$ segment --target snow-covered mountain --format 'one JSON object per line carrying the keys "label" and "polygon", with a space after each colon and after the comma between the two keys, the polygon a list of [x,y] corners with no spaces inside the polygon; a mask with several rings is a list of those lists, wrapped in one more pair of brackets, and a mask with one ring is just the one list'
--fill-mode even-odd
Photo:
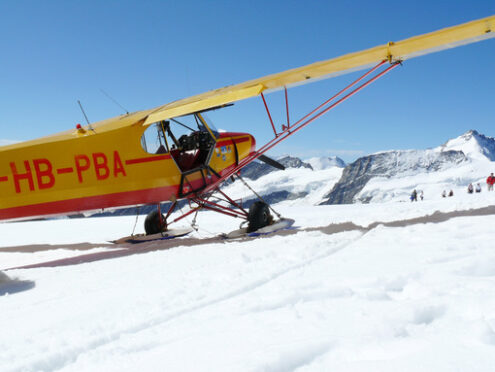
{"label": "snow-covered mountain", "polygon": [[[277,169],[269,165],[259,161],[254,161],[241,170],[241,174],[243,177],[255,180],[272,172],[278,171]],[[313,169],[309,163],[304,162],[300,159],[296,157],[288,156],[284,156],[276,160],[287,168],[304,168]]]}
{"label": "snow-covered mountain", "polygon": [[[442,152],[438,152],[434,150],[408,150],[404,151],[390,151],[371,155],[360,158],[345,168],[341,178],[338,182],[325,197],[326,201],[321,204],[348,204],[354,202],[357,196],[372,178],[382,178],[390,180],[392,178],[412,176],[422,173],[429,173],[436,172],[447,169],[468,161],[468,159],[462,151],[451,150]],[[367,202],[371,200],[371,196],[366,195],[359,198],[360,201]]]}
{"label": "snow-covered mountain", "polygon": [[495,161],[495,139],[492,137],[488,137],[479,133],[475,130],[471,130],[454,139],[448,141],[437,149],[439,151],[447,151],[451,150],[462,151],[468,158]]}
{"label": "snow-covered mountain", "polygon": [[495,147],[495,139],[480,134],[473,129],[464,134],[434,149],[420,150],[405,150],[381,152],[360,158],[345,168],[341,178],[327,193],[322,204],[337,204],[359,202],[372,202],[396,200],[406,200],[413,189],[422,190],[431,197],[438,197],[443,190],[453,190],[459,192],[463,192],[469,183],[482,183],[488,174],[494,171]]}
{"label": "snow-covered mountain", "polygon": [[332,156],[330,157],[314,157],[307,160],[307,163],[311,165],[314,170],[318,170],[327,169],[332,167],[336,167],[343,168],[346,166],[346,163],[340,158],[336,156]]}
{"label": "snow-covered mountain", "polygon": [[[286,156],[276,159],[287,168],[282,171],[260,162],[254,162],[245,167],[241,173],[252,188],[260,194],[267,203],[272,204],[284,201],[291,203],[309,204],[314,205],[319,203],[328,189],[340,178],[343,168],[339,166],[332,166],[332,161],[341,164],[342,160],[338,158],[313,158],[306,162],[296,157]],[[244,207],[248,208],[257,198],[240,182],[236,182],[225,185],[223,190],[229,195],[236,199],[242,199]]]}
{"label": "snow-covered mountain", "polygon": [[[300,168],[288,168],[284,172],[265,165],[256,169],[253,188],[271,203],[277,203],[285,200],[291,204],[340,204],[397,201],[408,201],[413,189],[423,191],[425,198],[430,200],[440,198],[443,190],[453,190],[454,194],[464,194],[469,183],[480,183],[484,189],[486,176],[495,170],[495,139],[471,130],[456,138],[449,140],[444,144],[432,149],[420,150],[394,150],[381,152],[362,157],[341,169],[342,163],[339,158],[312,158],[304,162],[291,160],[294,165],[298,164]],[[255,198],[246,190],[242,191],[240,187],[232,185],[227,190],[243,200]],[[300,164],[307,164],[306,168]]]}

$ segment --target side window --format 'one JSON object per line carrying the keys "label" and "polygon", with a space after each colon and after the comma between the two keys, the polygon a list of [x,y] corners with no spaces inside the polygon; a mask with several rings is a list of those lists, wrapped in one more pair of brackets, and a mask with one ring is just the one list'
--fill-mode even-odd
{"label": "side window", "polygon": [[167,152],[167,148],[161,124],[160,123],[156,123],[149,126],[143,134],[141,138],[141,144],[143,149],[147,152],[151,154],[161,154]]}

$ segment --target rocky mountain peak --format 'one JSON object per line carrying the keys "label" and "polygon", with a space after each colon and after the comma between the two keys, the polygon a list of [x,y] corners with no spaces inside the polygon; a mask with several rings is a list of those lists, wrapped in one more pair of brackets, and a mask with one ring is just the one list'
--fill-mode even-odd
{"label": "rocky mountain peak", "polygon": [[283,157],[278,159],[278,161],[286,167],[289,168],[304,168],[313,169],[313,167],[309,164],[296,157],[289,156],[285,156]]}
{"label": "rocky mountain peak", "polygon": [[461,151],[470,158],[475,159],[487,159],[491,161],[495,161],[495,139],[484,135],[475,130],[470,130],[456,138],[448,140],[446,143],[437,148],[438,151]]}
{"label": "rocky mountain peak", "polygon": [[[451,167],[455,166],[468,160],[462,151],[449,150],[440,152],[432,150],[403,150],[399,151],[395,150],[373,154],[359,158],[354,162],[346,166],[339,181],[334,186],[330,192],[325,196],[325,200],[320,204],[350,204],[356,201],[355,198],[371,179],[376,177],[389,178],[400,177],[422,173],[434,172]],[[361,200],[367,202],[370,200]]]}
{"label": "rocky mountain peak", "polygon": [[[241,172],[241,175],[245,177],[250,179],[255,180],[263,176],[272,172],[277,171],[277,169],[267,164],[258,161],[254,161],[246,166]],[[307,163],[296,157],[288,156],[284,156],[276,160],[287,168],[304,168],[313,169],[311,165]]]}

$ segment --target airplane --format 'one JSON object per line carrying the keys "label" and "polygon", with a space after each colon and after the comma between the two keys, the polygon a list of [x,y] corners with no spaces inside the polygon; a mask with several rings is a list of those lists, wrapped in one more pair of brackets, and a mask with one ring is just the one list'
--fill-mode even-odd
{"label": "airplane", "polygon": [[[80,213],[86,211],[142,205],[157,205],[157,209],[147,215],[145,222],[146,235],[162,234],[170,224],[201,210],[210,210],[239,218],[248,223],[248,231],[255,231],[273,223],[272,210],[261,198],[246,211],[242,203],[231,198],[222,191],[221,186],[226,180],[240,178],[240,171],[257,158],[279,168],[284,167],[266,156],[266,152],[407,60],[419,56],[495,37],[495,15],[489,17],[349,54],[182,99],[151,109],[129,113],[92,124],[80,125],[60,133],[29,141],[0,147],[0,220],[13,220]],[[206,112],[231,106],[234,102],[260,96],[274,134],[273,139],[257,149],[253,134],[239,132],[219,132],[208,119]],[[365,73],[297,121],[290,122],[287,88],[368,68]],[[287,120],[278,130],[272,119],[265,95],[278,90],[284,90]],[[170,222],[170,216],[181,200],[187,200],[190,210]],[[160,204],[164,201],[172,202],[167,212],[162,214]]]}

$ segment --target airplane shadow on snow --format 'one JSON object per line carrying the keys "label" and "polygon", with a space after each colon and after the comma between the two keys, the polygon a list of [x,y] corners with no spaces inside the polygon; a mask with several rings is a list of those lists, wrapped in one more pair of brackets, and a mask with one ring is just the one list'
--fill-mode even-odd
{"label": "airplane shadow on snow", "polygon": [[29,290],[35,287],[35,282],[28,280],[20,280],[13,278],[8,277],[7,275],[0,271],[0,296],[4,295],[9,294],[9,295],[24,291]]}
{"label": "airplane shadow on snow", "polygon": [[[29,252],[59,248],[81,250],[99,247],[109,248],[107,251],[92,253],[19,267],[11,268],[5,270],[64,266],[91,262],[137,254],[186,246],[196,246],[213,243],[225,243],[231,241],[218,236],[209,238],[182,238],[144,242],[139,244],[100,244],[82,243],[70,245],[40,245],[2,248],[2,251],[17,252]],[[437,223],[444,222],[457,217],[495,215],[495,205],[482,208],[449,212],[441,212],[437,211],[432,214],[415,218],[384,222],[376,221],[367,226],[356,225],[352,222],[333,223],[326,226],[288,229],[279,231],[269,235],[257,237],[245,237],[233,240],[240,241],[269,238],[274,235],[290,235],[304,232],[319,231],[326,234],[333,234],[348,231],[360,231],[365,233],[379,226],[392,227],[405,227],[416,224]],[[34,288],[34,282],[26,282],[11,280],[6,286],[8,293],[15,289],[19,291]],[[0,271],[0,295],[7,292],[2,284],[2,276]]]}

